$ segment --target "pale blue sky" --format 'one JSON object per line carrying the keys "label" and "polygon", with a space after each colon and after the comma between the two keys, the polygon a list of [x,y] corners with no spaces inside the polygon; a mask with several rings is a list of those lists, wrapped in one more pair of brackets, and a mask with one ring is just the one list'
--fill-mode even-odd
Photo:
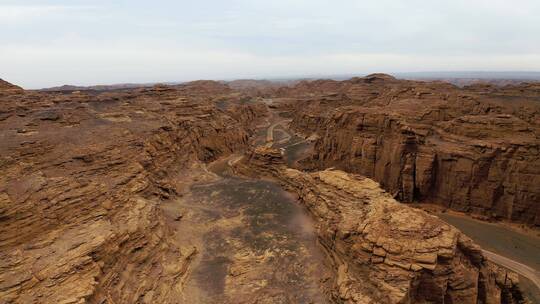
{"label": "pale blue sky", "polygon": [[340,0],[312,0],[146,1],[92,1],[80,0],[62,1],[0,0],[0,77],[28,88],[35,88],[66,84],[90,84],[136,82],[181,81],[187,80],[310,76],[382,72],[447,71],[455,70],[516,71],[540,71],[540,0]]}

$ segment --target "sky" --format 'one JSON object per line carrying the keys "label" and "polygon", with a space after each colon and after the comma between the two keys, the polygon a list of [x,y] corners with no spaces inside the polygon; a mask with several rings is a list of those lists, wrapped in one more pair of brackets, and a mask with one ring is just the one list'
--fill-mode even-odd
{"label": "sky", "polygon": [[169,82],[202,79],[275,78],[325,76],[329,75],[431,71],[540,71],[540,0],[281,0],[227,0],[170,1],[36,0],[0,0],[0,78],[30,89],[68,84],[83,85],[121,83]]}

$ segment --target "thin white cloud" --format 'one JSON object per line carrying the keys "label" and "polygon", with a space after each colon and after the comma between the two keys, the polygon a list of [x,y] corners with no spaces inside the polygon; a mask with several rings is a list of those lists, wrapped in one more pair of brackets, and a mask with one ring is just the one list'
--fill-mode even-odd
{"label": "thin white cloud", "polygon": [[[92,46],[65,47],[12,47],[0,47],[0,65],[6,73],[2,77],[28,88],[37,88],[65,84],[78,84],[87,85],[103,83],[173,81],[181,81],[199,79],[219,79],[271,77],[292,77],[316,75],[359,74],[374,72],[402,72],[436,70],[444,71],[461,70],[514,70],[529,71],[540,70],[540,54],[476,56],[412,55],[385,53],[340,53],[306,56],[266,56],[220,49],[213,50],[190,48],[129,47],[123,46],[105,48]],[[32,71],[32,78],[28,77],[28,71]]]}
{"label": "thin white cloud", "polygon": [[33,20],[53,15],[60,15],[71,12],[93,9],[97,7],[91,6],[56,5],[0,5],[0,25],[17,25],[32,22]]}
{"label": "thin white cloud", "polygon": [[0,77],[30,87],[57,85],[65,83],[84,84],[119,82],[144,82],[184,80],[202,78],[266,77],[365,73],[373,71],[392,72],[450,70],[540,70],[540,21],[540,0],[466,0],[444,1],[422,0],[341,0],[277,0],[269,1],[239,0],[163,1],[158,5],[144,0],[118,1],[92,0],[1,0],[0,5]]}

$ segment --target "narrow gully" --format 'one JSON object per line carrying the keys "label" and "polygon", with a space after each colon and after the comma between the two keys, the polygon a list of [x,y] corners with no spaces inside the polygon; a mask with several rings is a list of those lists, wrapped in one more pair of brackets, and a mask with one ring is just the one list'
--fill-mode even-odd
{"label": "narrow gully", "polygon": [[[279,184],[271,181],[234,176],[228,162],[238,159],[238,154],[212,163],[207,167],[212,178],[206,178],[204,183],[195,183],[185,195],[165,208],[169,214],[182,214],[182,219],[174,223],[175,229],[182,243],[192,243],[198,253],[191,267],[189,276],[185,284],[184,303],[330,303],[328,294],[331,272],[324,251],[317,242],[317,237],[312,220],[306,212],[297,202],[293,195],[284,191]],[[281,127],[278,132],[282,140],[284,136],[289,136],[289,141],[280,141],[281,145],[287,145],[291,139],[286,130]],[[269,140],[255,138],[254,142],[261,144]],[[258,137],[268,135],[261,131]],[[269,126],[274,130],[275,124]]]}

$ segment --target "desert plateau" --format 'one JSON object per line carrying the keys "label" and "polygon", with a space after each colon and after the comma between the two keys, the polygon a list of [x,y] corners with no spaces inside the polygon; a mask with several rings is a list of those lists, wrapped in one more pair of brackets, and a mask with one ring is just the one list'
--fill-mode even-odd
{"label": "desert plateau", "polygon": [[248,0],[152,0],[0,0],[0,304],[540,304],[540,0],[377,0]]}
{"label": "desert plateau", "polygon": [[[281,85],[253,82],[198,81],[175,85],[97,90],[26,90],[2,80],[0,91],[0,169],[0,303],[502,303],[532,303],[538,287],[540,206],[540,85],[536,83],[503,86],[473,85],[460,88],[447,83],[400,80],[382,73],[342,81],[316,80]],[[523,238],[515,248],[507,248],[486,230],[483,238],[474,235],[486,221],[499,222],[498,230],[511,225],[528,228],[513,232]],[[449,219],[453,213],[479,219],[469,236],[459,230],[461,223]]]}

